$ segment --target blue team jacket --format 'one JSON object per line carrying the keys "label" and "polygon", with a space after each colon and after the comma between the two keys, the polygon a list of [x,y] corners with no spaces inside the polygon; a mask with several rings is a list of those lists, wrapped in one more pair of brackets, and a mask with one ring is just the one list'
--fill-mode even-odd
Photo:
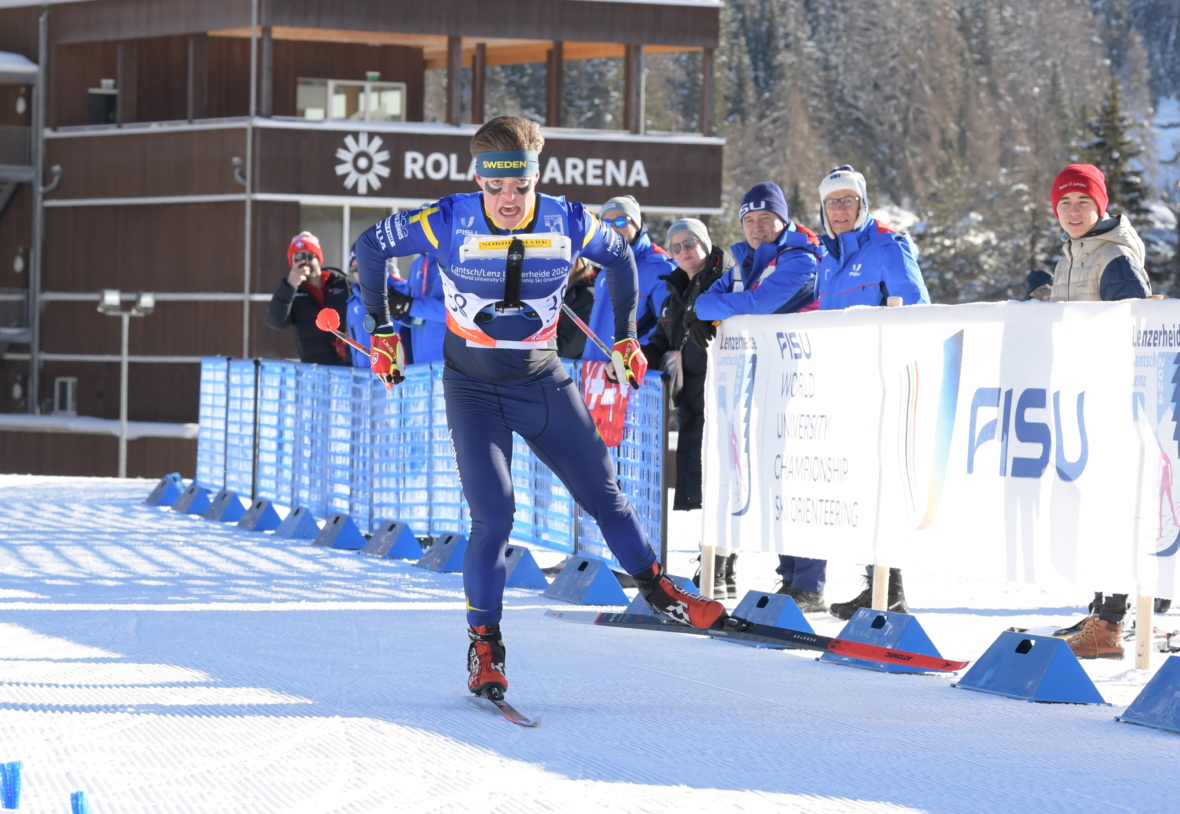
{"label": "blue team jacket", "polygon": [[813,305],[817,264],[826,252],[817,235],[805,227],[791,222],[774,243],[762,244],[752,254],[748,244],[743,241],[730,247],[737,264],[697,298],[695,308],[697,316],[704,320],[721,320],[740,314],[794,313]]}
{"label": "blue team jacket", "polygon": [[421,255],[413,261],[407,280],[399,283],[398,289],[414,298],[409,314],[410,322],[412,360],[415,364],[443,360],[443,344],[446,333],[446,311],[441,274],[438,262],[428,255]]}
{"label": "blue team jacket", "polygon": [[[666,284],[661,278],[675,270],[676,265],[666,251],[651,241],[645,227],[631,245],[638,271],[638,302],[636,312],[636,323],[639,342],[644,345],[658,326],[659,314],[664,300],[668,294]],[[588,324],[597,336],[609,347],[614,343],[614,322],[613,311],[605,276],[600,274],[595,280],[594,291],[595,301]],[[592,342],[587,341],[582,360],[597,361],[607,361],[606,355]]]}
{"label": "blue team jacket", "polygon": [[828,251],[819,268],[818,293],[820,310],[838,310],[860,305],[883,306],[889,296],[901,297],[905,305],[931,302],[917,263],[918,250],[907,235],[897,233],[870,217],[860,229],[844,233],[833,239],[825,235],[822,239]]}

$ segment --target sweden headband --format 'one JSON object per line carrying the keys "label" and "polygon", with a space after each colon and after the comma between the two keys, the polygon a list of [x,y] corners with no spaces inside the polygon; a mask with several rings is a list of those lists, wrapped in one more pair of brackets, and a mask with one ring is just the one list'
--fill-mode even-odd
{"label": "sweden headband", "polygon": [[476,172],[482,177],[490,178],[509,177],[524,177],[531,176],[539,172],[539,152],[532,150],[522,150],[518,151],[488,151],[476,155]]}

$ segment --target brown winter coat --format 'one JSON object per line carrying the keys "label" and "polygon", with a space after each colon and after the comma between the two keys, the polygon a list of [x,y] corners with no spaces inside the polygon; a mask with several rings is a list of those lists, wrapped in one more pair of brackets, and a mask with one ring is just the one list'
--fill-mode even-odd
{"label": "brown winter coat", "polygon": [[1101,224],[1095,231],[1077,239],[1067,239],[1064,245],[1064,256],[1058,263],[1054,272],[1051,301],[1097,301],[1147,297],[1152,291],[1144,269],[1145,253],[1144,245],[1126,215],[1120,215],[1115,226],[1104,231]]}

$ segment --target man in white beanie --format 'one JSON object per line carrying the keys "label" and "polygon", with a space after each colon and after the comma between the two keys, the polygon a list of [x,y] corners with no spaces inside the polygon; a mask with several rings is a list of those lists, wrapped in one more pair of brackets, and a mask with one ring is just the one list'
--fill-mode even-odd
{"label": "man in white beanie", "polygon": [[[903,305],[930,303],[930,298],[917,264],[918,250],[907,235],[895,232],[870,215],[865,177],[847,164],[832,170],[820,183],[821,218],[825,233],[820,236],[828,252],[819,264],[817,289],[820,310],[836,310],[858,306],[883,306],[889,297],[901,297]],[[863,591],[851,601],[831,604],[831,613],[842,619],[849,620],[858,608],[871,606],[871,565]],[[887,610],[902,613],[908,612],[900,569],[890,569]]]}
{"label": "man in white beanie", "polygon": [[[675,264],[666,251],[652,241],[643,221],[639,203],[633,196],[626,195],[610,199],[601,208],[600,217],[604,223],[619,233],[631,247],[638,273],[638,301],[635,315],[637,336],[641,344],[647,343],[656,327],[663,301],[668,294],[663,278],[675,269]],[[599,275],[594,284],[594,304],[588,324],[594,333],[610,347],[613,341],[614,322],[610,295],[603,275]],[[589,361],[609,361],[595,343],[587,343],[581,359]]]}

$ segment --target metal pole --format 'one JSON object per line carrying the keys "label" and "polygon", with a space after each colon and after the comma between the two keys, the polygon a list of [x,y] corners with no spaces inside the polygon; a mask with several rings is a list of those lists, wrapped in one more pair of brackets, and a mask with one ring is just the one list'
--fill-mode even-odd
{"label": "metal pole", "polygon": [[250,354],[250,301],[251,279],[252,227],[253,146],[254,136],[254,120],[257,108],[258,43],[257,38],[259,5],[258,0],[251,0],[250,67],[249,114],[246,131],[245,171],[246,185],[244,200],[245,216],[243,286],[243,333],[242,358],[248,358]]}
{"label": "metal pole", "polygon": [[44,227],[43,186],[45,155],[44,135],[46,116],[48,49],[48,20],[49,12],[47,7],[39,17],[38,50],[38,76],[34,91],[32,147],[34,151],[33,212],[32,239],[28,301],[28,322],[30,333],[30,365],[27,405],[29,414],[37,414],[39,405],[40,347],[39,327],[40,321],[40,299]]}
{"label": "metal pole", "polygon": [[[668,470],[669,448],[668,414],[671,400],[669,390],[661,380],[661,397],[660,401],[661,421],[661,448],[660,471],[661,488],[660,492],[661,500],[660,515],[661,528],[660,539],[660,562],[665,569],[668,563],[668,543],[669,521],[668,490],[669,474]],[[678,446],[677,454],[679,458],[680,451]]]}
{"label": "metal pole", "polygon": [[120,382],[120,427],[118,477],[122,479],[127,477],[126,461],[127,457],[127,414],[128,392],[129,325],[131,316],[130,312],[124,312],[120,315],[122,326]]}

